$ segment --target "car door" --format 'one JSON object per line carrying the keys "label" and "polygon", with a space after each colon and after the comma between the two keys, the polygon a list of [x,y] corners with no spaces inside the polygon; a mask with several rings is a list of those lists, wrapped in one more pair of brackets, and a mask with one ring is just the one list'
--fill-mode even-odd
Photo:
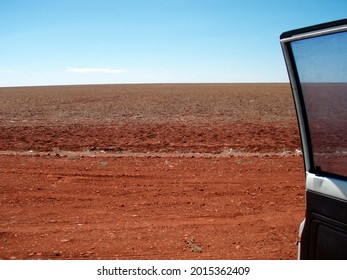
{"label": "car door", "polygon": [[301,138],[306,176],[306,211],[304,220],[300,227],[299,234],[300,239],[299,254],[299,259],[347,259],[347,19],[284,32],[281,36],[280,40],[291,84],[297,115]]}

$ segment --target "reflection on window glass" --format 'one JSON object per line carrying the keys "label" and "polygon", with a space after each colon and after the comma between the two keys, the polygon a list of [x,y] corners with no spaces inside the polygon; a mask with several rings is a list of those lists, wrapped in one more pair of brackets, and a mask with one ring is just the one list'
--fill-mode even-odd
{"label": "reflection on window glass", "polygon": [[344,32],[291,42],[304,98],[308,120],[313,152],[314,166],[320,168],[324,171],[340,175],[347,176],[347,67],[347,33]]}

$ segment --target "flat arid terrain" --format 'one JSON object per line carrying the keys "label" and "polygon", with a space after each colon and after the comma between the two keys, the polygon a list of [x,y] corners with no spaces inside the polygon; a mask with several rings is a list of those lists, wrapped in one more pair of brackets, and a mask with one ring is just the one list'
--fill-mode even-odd
{"label": "flat arid terrain", "polygon": [[304,174],[297,121],[289,84],[146,84],[142,85],[101,85],[0,88],[0,259],[259,259],[296,259],[299,223],[304,219]]}

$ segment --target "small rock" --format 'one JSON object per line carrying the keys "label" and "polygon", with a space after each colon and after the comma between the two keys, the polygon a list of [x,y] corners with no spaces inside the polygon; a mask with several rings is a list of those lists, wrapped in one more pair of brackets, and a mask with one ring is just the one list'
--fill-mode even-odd
{"label": "small rock", "polygon": [[56,256],[60,256],[61,255],[61,251],[57,250],[55,250],[54,252],[53,250],[53,255]]}
{"label": "small rock", "polygon": [[60,240],[61,243],[65,243],[71,241],[68,239],[64,239]]}

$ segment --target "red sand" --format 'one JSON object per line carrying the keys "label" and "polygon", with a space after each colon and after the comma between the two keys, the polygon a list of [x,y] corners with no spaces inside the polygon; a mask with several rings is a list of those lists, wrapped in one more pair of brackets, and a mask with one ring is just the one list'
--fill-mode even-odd
{"label": "red sand", "polygon": [[304,176],[302,156],[295,151],[301,147],[289,84],[185,84],[179,85],[140,85],[9,88],[0,88],[0,194],[0,259],[296,259],[298,227],[304,216]]}

